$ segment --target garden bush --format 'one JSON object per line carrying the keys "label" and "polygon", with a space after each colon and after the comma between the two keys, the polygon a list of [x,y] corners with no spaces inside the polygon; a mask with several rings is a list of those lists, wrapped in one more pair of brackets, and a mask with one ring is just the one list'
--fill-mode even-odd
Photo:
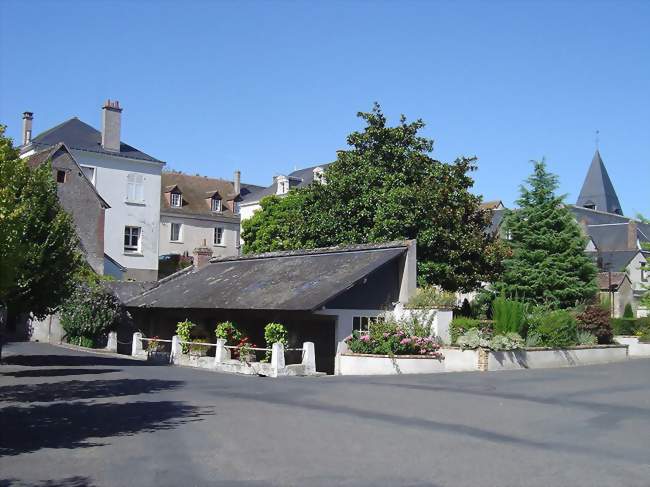
{"label": "garden bush", "polygon": [[66,333],[68,342],[80,344],[83,342],[83,346],[91,347],[95,345],[117,326],[121,310],[121,305],[115,296],[100,286],[83,284],[78,286],[72,294],[61,307],[61,325]]}
{"label": "garden bush", "polygon": [[478,328],[471,328],[458,338],[457,343],[462,349],[475,349],[479,347],[497,351],[507,351],[521,349],[524,345],[524,340],[519,334],[512,332],[504,334],[495,335],[491,337],[487,332]]}
{"label": "garden bush", "polygon": [[639,327],[637,320],[633,319],[621,318],[614,318],[610,321],[614,336],[615,335],[634,335]]}
{"label": "garden bush", "polygon": [[419,335],[412,333],[409,329],[412,324],[395,321],[373,324],[369,333],[363,334],[357,331],[345,339],[350,351],[356,353],[387,355],[424,355],[441,358],[439,343],[435,338],[427,335]]}
{"label": "garden bush", "polygon": [[630,303],[627,303],[624,308],[623,318],[630,319],[634,319],[635,317],[632,307]]}
{"label": "garden bush", "polygon": [[494,324],[494,334],[522,333],[526,309],[525,304],[519,301],[511,300],[501,297],[496,297],[492,304],[492,308]]}
{"label": "garden bush", "polygon": [[[278,323],[268,323],[265,327],[264,332],[264,336],[267,348],[272,348],[273,343],[282,343],[285,348],[288,344],[287,334],[288,335],[286,328],[282,324]],[[268,361],[270,360],[272,352],[269,350],[267,350],[265,360]]]}
{"label": "garden bush", "polygon": [[492,331],[493,323],[487,320],[481,320],[463,317],[454,317],[450,325],[449,332],[450,334],[451,344],[456,344],[458,338],[471,329],[477,328],[483,330],[486,334],[491,335]]}
{"label": "garden bush", "polygon": [[189,353],[192,355],[205,356],[210,348],[210,345],[200,345],[196,343],[209,343],[208,339],[202,338],[195,338],[190,341],[195,342],[189,346]]}
{"label": "garden bush", "polygon": [[218,339],[222,339],[226,340],[226,345],[232,346],[237,344],[243,337],[242,333],[233,322],[226,321],[224,322],[218,323],[215,330],[215,334]]}
{"label": "garden bush", "polygon": [[524,347],[524,339],[518,333],[512,332],[504,334],[500,334],[493,336],[489,342],[489,346],[491,350],[500,351],[508,351],[520,349]]}
{"label": "garden bush", "polygon": [[539,336],[539,346],[554,348],[564,348],[572,346],[577,343],[577,326],[575,318],[568,312],[564,310],[547,311],[545,310],[539,310],[530,315],[528,319],[528,336],[535,334]]}
{"label": "garden bush", "polygon": [[608,344],[612,343],[613,337],[613,333],[610,318],[609,311],[598,305],[588,305],[584,311],[576,316],[577,325],[579,330],[583,330],[595,335],[599,344]]}
{"label": "garden bush", "polygon": [[584,330],[578,330],[577,335],[577,341],[578,345],[595,345],[598,344],[597,337],[588,331]]}
{"label": "garden bush", "polygon": [[428,286],[426,287],[418,288],[416,293],[408,302],[406,306],[408,308],[422,309],[437,308],[444,308],[451,309],[455,307],[457,302],[456,294],[452,292],[440,290],[433,286]]}
{"label": "garden bush", "polygon": [[[181,341],[190,341],[191,337],[191,331],[196,325],[187,319],[177,323],[176,334]],[[187,354],[189,350],[189,345],[185,344],[181,344],[182,352]]]}

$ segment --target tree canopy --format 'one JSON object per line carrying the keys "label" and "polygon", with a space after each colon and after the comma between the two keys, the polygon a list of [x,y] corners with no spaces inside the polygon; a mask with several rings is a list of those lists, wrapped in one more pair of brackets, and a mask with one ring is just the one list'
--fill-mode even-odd
{"label": "tree canopy", "polygon": [[21,312],[31,312],[38,317],[42,317],[56,308],[71,291],[74,283],[74,276],[82,266],[83,260],[77,248],[78,240],[72,219],[60,206],[50,164],[46,163],[32,169],[20,158],[10,139],[4,136],[5,128],[0,125],[0,301],[14,315]]}
{"label": "tree canopy", "polygon": [[351,133],[346,140],[351,149],[338,152],[337,160],[325,168],[323,182],[292,191],[285,197],[272,196],[261,201],[261,209],[243,224],[244,253],[409,239],[417,239],[419,282],[438,285],[448,290],[470,290],[494,276],[502,255],[502,245],[486,232],[490,218],[489,212],[480,208],[481,198],[471,193],[473,181],[470,175],[476,168],[476,158],[460,157],[450,164],[435,160],[430,155],[434,142],[418,134],[425,125],[421,119],[408,123],[403,115],[398,126],[389,126],[380,106],[376,104],[371,112],[357,114],[366,124],[365,129]]}
{"label": "tree canopy", "polygon": [[534,172],[521,187],[517,210],[507,210],[503,223],[513,254],[503,262],[504,270],[500,278],[494,285],[495,290],[510,297],[537,304],[544,304],[558,308],[567,308],[592,299],[597,291],[595,279],[597,270],[594,264],[584,251],[587,239],[570,211],[563,203],[564,197],[555,195],[558,184],[558,177],[548,172],[544,161],[534,162]]}

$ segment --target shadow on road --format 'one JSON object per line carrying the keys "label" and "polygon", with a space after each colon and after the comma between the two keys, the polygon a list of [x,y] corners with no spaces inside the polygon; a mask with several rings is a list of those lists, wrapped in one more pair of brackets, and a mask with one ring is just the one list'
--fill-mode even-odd
{"label": "shadow on road", "polygon": [[65,369],[32,369],[1,373],[0,374],[2,376],[6,376],[19,378],[26,377],[53,377],[66,376],[89,375],[107,374],[108,373],[120,372],[120,369],[113,368],[101,369],[75,368],[67,368]]}
{"label": "shadow on road", "polygon": [[32,367],[55,366],[144,366],[151,365],[151,363],[143,361],[128,359],[124,359],[113,357],[104,357],[96,355],[64,355],[53,354],[49,355],[11,355],[2,359],[2,363],[8,365],[28,366]]}
{"label": "shadow on road", "polygon": [[92,441],[88,438],[106,438],[118,436],[128,436],[138,433],[172,429],[178,425],[200,420],[202,416],[212,413],[212,408],[200,408],[173,401],[141,401],[126,403],[61,403],[23,407],[7,407],[3,409],[0,418],[0,455],[8,456],[37,451],[43,448],[64,448],[69,449],[96,446],[101,446],[102,442]]}
{"label": "shadow on road", "polygon": [[82,399],[116,397],[132,395],[154,393],[162,391],[175,389],[182,385],[183,381],[175,381],[152,379],[117,379],[115,380],[72,381],[48,383],[14,385],[0,387],[0,401],[9,402],[23,402],[27,403],[36,402],[71,401]]}
{"label": "shadow on road", "polygon": [[14,479],[0,480],[0,487],[93,487],[94,485],[88,477],[75,476],[66,478],[54,480],[43,480],[36,483],[27,483]]}

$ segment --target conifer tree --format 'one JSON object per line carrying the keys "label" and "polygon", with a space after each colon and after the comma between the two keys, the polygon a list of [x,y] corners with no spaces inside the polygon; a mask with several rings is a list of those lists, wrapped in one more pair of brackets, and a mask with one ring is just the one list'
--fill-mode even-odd
{"label": "conifer tree", "polygon": [[535,304],[545,304],[555,308],[565,308],[593,299],[598,289],[595,282],[596,267],[584,251],[587,241],[579,225],[563,202],[564,197],[555,194],[558,184],[558,177],[548,172],[544,161],[534,161],[534,172],[520,188],[520,197],[517,201],[519,209],[507,211],[504,222],[504,228],[512,250],[511,256],[503,261],[504,271],[494,287],[497,292]]}

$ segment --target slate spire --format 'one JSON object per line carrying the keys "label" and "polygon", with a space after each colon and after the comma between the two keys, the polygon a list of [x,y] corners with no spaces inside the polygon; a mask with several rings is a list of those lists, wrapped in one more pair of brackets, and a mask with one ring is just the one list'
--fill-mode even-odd
{"label": "slate spire", "polygon": [[595,209],[601,211],[622,215],[623,214],[619,200],[598,150],[596,150],[576,204],[578,206]]}

